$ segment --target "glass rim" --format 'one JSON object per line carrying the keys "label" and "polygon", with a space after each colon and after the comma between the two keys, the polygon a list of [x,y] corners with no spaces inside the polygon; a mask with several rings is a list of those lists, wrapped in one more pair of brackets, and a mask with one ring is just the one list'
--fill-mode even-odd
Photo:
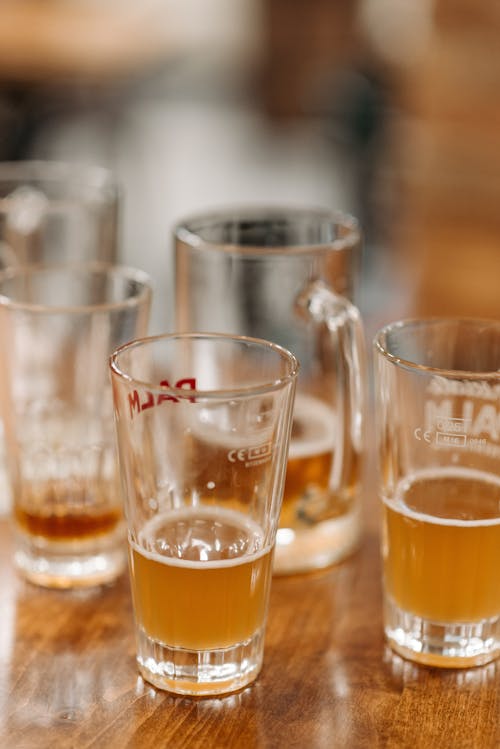
{"label": "glass rim", "polygon": [[[296,379],[300,366],[298,359],[293,353],[276,343],[263,339],[227,333],[199,332],[180,333],[176,332],[142,337],[128,342],[117,348],[110,356],[108,362],[112,375],[128,385],[135,385],[157,394],[167,394],[180,399],[218,400],[237,399],[270,392],[282,389]],[[131,376],[120,367],[118,361],[122,354],[133,349],[143,348],[158,342],[169,342],[175,340],[230,341],[234,343],[246,343],[261,349],[274,351],[282,360],[288,363],[290,370],[288,374],[254,385],[211,390],[189,389],[167,385],[161,385]]]}
{"label": "glass rim", "polygon": [[47,265],[27,265],[12,267],[0,272],[0,288],[3,281],[20,278],[27,278],[51,274],[82,275],[86,276],[99,275],[112,278],[114,277],[137,283],[138,287],[136,293],[121,300],[91,304],[45,304],[15,300],[7,294],[0,291],[0,308],[16,311],[21,311],[29,313],[65,314],[76,314],[102,312],[139,306],[152,297],[152,282],[150,277],[145,271],[131,266],[100,262],[86,263]]}
{"label": "glass rim", "polygon": [[432,317],[420,318],[416,317],[400,319],[389,323],[380,328],[375,334],[373,341],[373,347],[377,353],[389,362],[396,366],[424,374],[427,373],[444,377],[466,379],[472,380],[495,377],[500,379],[500,368],[496,370],[486,370],[476,371],[468,369],[452,369],[425,365],[396,355],[390,352],[382,342],[383,338],[395,331],[404,329],[411,330],[429,328],[440,325],[445,326],[456,325],[460,323],[480,328],[498,329],[500,339],[500,321],[492,318],[457,316],[442,317],[434,316]]}
{"label": "glass rim", "polygon": [[75,184],[81,184],[108,191],[116,196],[119,191],[113,172],[109,169],[98,164],[51,160],[34,159],[19,161],[0,161],[0,184],[4,181],[17,181],[21,182],[31,181],[63,182],[73,180]]}
{"label": "glass rim", "polygon": [[[234,254],[247,255],[299,255],[322,251],[326,252],[337,251],[355,247],[361,240],[361,229],[358,221],[352,214],[320,207],[308,206],[248,204],[223,207],[191,214],[177,221],[173,230],[174,238],[195,249],[203,247]],[[243,245],[238,243],[209,241],[202,238],[194,225],[203,222],[241,221],[254,219],[263,221],[270,219],[292,220],[299,217],[326,221],[346,229],[346,236],[334,240],[303,244],[287,244],[271,246]]]}

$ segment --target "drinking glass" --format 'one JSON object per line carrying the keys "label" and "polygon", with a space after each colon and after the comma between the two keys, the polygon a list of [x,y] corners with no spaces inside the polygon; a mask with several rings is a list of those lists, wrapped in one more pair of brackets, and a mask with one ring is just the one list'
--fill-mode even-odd
{"label": "drinking glass", "polygon": [[[119,191],[111,172],[98,166],[45,161],[21,161],[17,162],[0,162],[0,270],[23,265],[54,265],[96,261],[110,263],[116,262],[119,205],[120,199]],[[8,477],[6,476],[3,426],[0,422],[0,513],[8,513],[11,505]]]}
{"label": "drinking glass", "polygon": [[111,172],[98,166],[45,161],[21,161],[17,162],[0,162],[0,267],[4,269],[11,266],[40,264],[47,265],[97,261],[111,263],[116,262],[119,192]]}
{"label": "drinking glass", "polygon": [[276,573],[294,573],[324,567],[345,557],[356,548],[360,535],[360,488],[364,449],[365,347],[359,312],[350,301],[358,275],[360,240],[358,224],[352,217],[324,210],[253,207],[194,216],[178,223],[175,232],[176,329],[180,331],[212,331],[252,335],[274,341],[292,351],[301,363],[281,518],[277,538],[274,567]]}
{"label": "drinking glass", "polygon": [[292,354],[276,345],[262,340],[213,334],[164,335],[131,342],[114,353],[110,361],[129,542],[129,561],[136,627],[138,667],[144,678],[156,686],[180,694],[205,695],[235,691],[254,680],[261,669],[275,539],[280,511],[298,362]]}
{"label": "drinking glass", "polygon": [[428,665],[460,667],[484,664],[500,655],[500,423],[498,405],[500,394],[500,322],[474,319],[417,319],[396,322],[382,329],[375,338],[377,420],[380,451],[380,492],[383,513],[382,542],[384,577],[385,632],[391,647],[403,656]]}
{"label": "drinking glass", "polygon": [[13,517],[16,536],[15,562],[20,572],[32,582],[49,587],[72,587],[92,585],[112,580],[124,569],[126,558],[122,504],[116,460],[111,388],[106,360],[118,345],[146,332],[151,293],[148,277],[140,271],[114,266],[96,264],[50,268],[25,266],[0,273],[0,338],[3,354],[0,360],[0,410],[5,428],[6,457],[13,499]]}

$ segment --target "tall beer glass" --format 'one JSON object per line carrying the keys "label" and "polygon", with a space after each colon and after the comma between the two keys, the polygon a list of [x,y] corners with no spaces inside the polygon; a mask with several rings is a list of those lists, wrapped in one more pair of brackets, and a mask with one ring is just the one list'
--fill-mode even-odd
{"label": "tall beer glass", "polygon": [[[0,162],[0,270],[26,265],[60,265],[95,261],[109,263],[116,262],[118,250],[117,242],[120,194],[111,171],[98,166],[38,160],[36,161]],[[2,422],[0,425],[0,513],[8,511],[12,503],[5,467],[5,448]]]}
{"label": "tall beer glass", "polygon": [[301,362],[283,503],[275,555],[275,571],[282,574],[320,568],[342,559],[356,547],[360,532],[359,492],[364,446],[363,441],[365,358],[363,334],[358,310],[348,301],[352,296],[358,272],[360,235],[356,221],[351,217],[322,210],[265,208],[251,208],[194,216],[177,224],[175,254],[176,326],[179,331],[206,330],[258,336],[279,343],[294,353]]}
{"label": "tall beer glass", "polygon": [[25,267],[4,271],[0,276],[0,341],[3,353],[0,359],[0,407],[5,429],[7,464],[13,494],[13,516],[16,535],[15,561],[18,568],[30,581],[44,586],[68,588],[92,585],[110,581],[123,571],[126,561],[122,503],[116,459],[111,389],[106,361],[114,349],[131,338],[146,333],[151,293],[149,279],[142,271],[103,264],[81,266],[43,267]]}
{"label": "tall beer glass", "polygon": [[385,630],[389,643],[401,655],[429,665],[460,667],[485,663],[500,655],[500,322],[470,319],[430,319],[402,321],[387,326],[375,336],[377,388],[376,396],[380,457],[380,491],[383,515],[382,548],[384,572]]}
{"label": "tall beer glass", "polygon": [[292,354],[274,344],[254,339],[221,335],[194,334],[162,336],[135,341],[119,349],[110,359],[129,540],[129,559],[136,626],[137,660],[142,676],[158,687],[178,693],[198,695],[232,692],[254,680],[261,668],[274,546],[281,503],[298,362]]}
{"label": "tall beer glass", "polygon": [[113,263],[117,257],[117,232],[119,201],[119,191],[111,172],[99,166],[45,161],[21,161],[17,162],[0,162],[0,265],[2,269],[17,265],[53,265],[95,261]]}

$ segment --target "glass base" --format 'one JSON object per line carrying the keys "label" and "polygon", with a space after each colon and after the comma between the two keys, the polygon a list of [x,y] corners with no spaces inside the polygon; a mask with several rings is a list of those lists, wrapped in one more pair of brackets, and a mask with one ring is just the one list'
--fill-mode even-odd
{"label": "glass base", "polygon": [[308,528],[297,530],[289,528],[279,528],[277,534],[274,558],[273,573],[278,575],[305,572],[324,568],[342,560],[354,551],[359,542],[361,529],[360,514],[357,509],[349,513],[314,525]]}
{"label": "glass base", "polygon": [[210,696],[229,693],[241,689],[256,679],[262,665],[264,641],[264,633],[261,629],[251,639],[229,648],[209,650],[191,650],[169,647],[153,640],[143,631],[137,633],[137,660],[140,672],[144,679],[159,689],[166,690],[177,694],[197,696]]}
{"label": "glass base", "polygon": [[486,664],[500,656],[500,616],[480,622],[470,623],[436,623],[403,611],[396,606],[392,600],[387,599],[384,606],[385,624],[385,633],[389,643],[395,652],[405,658],[425,665],[452,668],[464,668]]}
{"label": "glass base", "polygon": [[122,532],[77,543],[49,543],[17,533],[17,547],[14,554],[15,565],[21,574],[32,583],[45,587],[63,589],[95,586],[113,581],[125,570],[127,562],[126,547]]}

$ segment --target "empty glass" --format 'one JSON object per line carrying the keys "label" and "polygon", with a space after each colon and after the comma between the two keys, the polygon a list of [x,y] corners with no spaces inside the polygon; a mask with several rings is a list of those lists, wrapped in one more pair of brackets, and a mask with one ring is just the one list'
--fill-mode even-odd
{"label": "empty glass", "polygon": [[[120,195],[112,174],[104,168],[97,166],[44,161],[20,161],[16,162],[0,162],[0,270],[25,265],[58,265],[96,261],[108,263],[116,262],[118,252],[117,239]],[[3,426],[0,422],[0,513],[9,511],[9,489],[5,469]]]}
{"label": "empty glass", "polygon": [[119,200],[119,192],[113,177],[108,170],[97,166],[41,161],[21,161],[17,162],[0,162],[0,267],[5,268],[13,265],[34,264],[54,264],[97,261],[115,262],[117,254],[117,227]]}

